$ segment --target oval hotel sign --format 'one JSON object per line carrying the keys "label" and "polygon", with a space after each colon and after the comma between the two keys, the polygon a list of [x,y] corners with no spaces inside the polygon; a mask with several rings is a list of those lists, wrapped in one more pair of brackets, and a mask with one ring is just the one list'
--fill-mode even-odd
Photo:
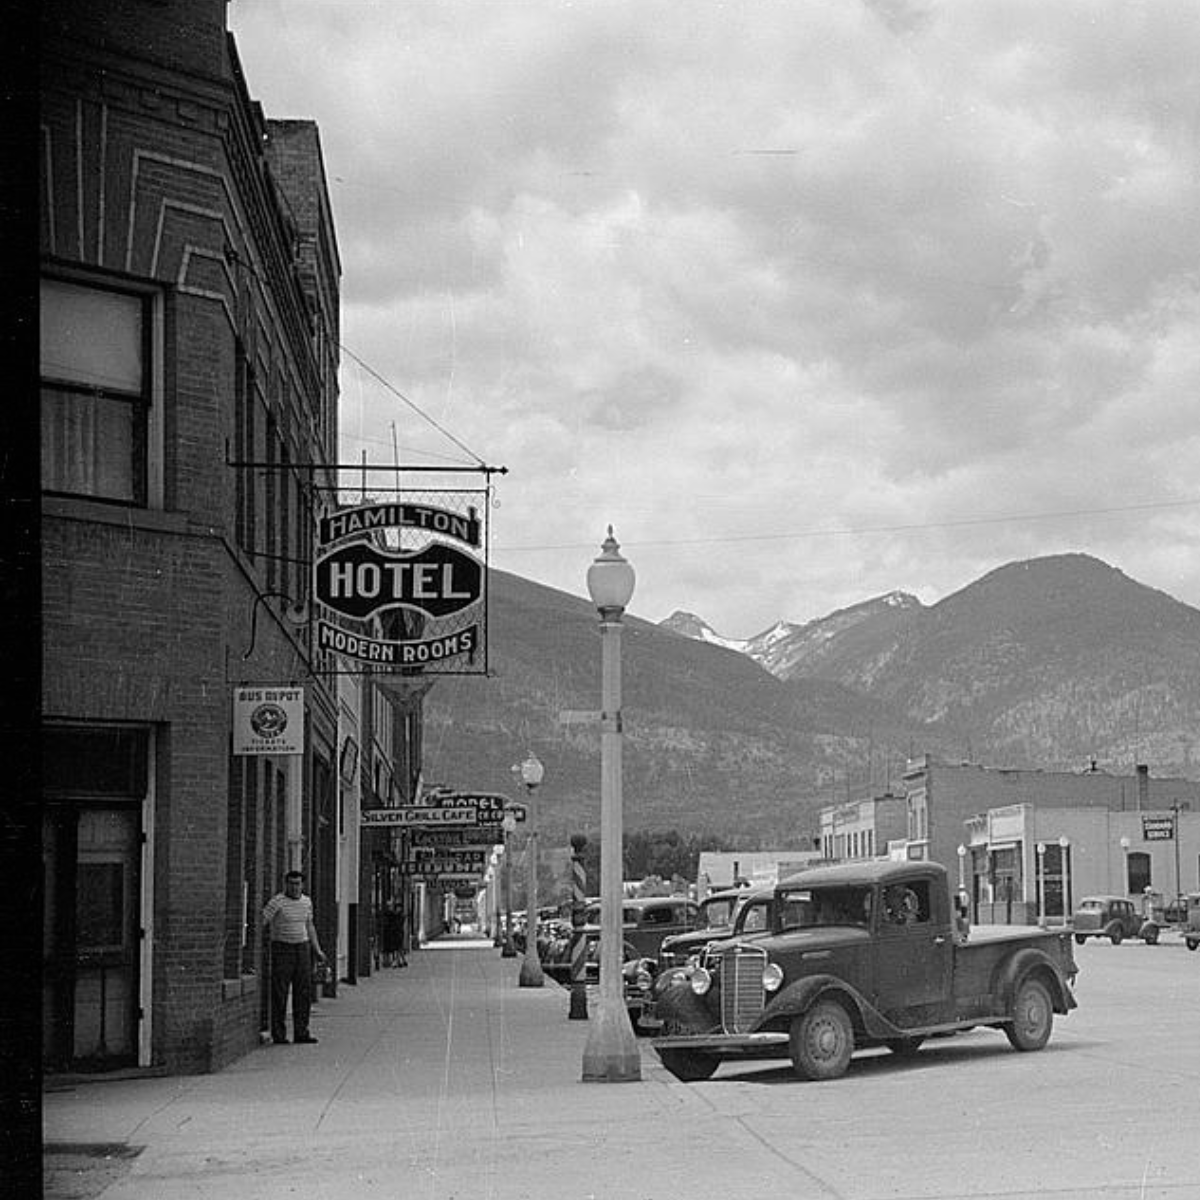
{"label": "oval hotel sign", "polygon": [[[339,510],[319,520],[313,564],[313,595],[318,607],[317,647],[363,663],[409,669],[438,665],[447,670],[464,655],[474,662],[483,646],[486,564],[475,554],[483,545],[482,523],[473,505],[461,512],[409,499]],[[419,636],[382,638],[379,616],[399,608],[415,615],[399,627]]]}

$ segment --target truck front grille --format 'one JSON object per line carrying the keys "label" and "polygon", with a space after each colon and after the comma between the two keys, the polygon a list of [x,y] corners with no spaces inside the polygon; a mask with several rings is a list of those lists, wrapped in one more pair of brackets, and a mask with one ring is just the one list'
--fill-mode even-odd
{"label": "truck front grille", "polygon": [[720,956],[719,969],[721,996],[721,1021],[725,1033],[742,1033],[750,1031],[764,1009],[764,994],[762,986],[762,976],[767,957],[764,951],[740,945],[735,945],[725,949]]}

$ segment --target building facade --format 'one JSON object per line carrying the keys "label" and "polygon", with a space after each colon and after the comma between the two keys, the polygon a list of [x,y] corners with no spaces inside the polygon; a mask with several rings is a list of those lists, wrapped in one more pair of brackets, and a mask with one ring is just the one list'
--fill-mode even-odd
{"label": "building facade", "polygon": [[825,857],[840,860],[887,856],[940,862],[948,868],[951,881],[968,895],[972,920],[984,923],[1061,922],[1084,894],[1118,894],[1142,901],[1147,888],[1161,897],[1200,889],[1200,782],[1178,778],[1156,778],[1142,765],[1129,777],[1093,769],[1077,773],[991,768],[969,763],[944,763],[925,756],[909,761],[904,777],[904,795],[826,806],[819,814],[821,847]]}
{"label": "building facade", "polygon": [[819,814],[819,843],[823,858],[846,861],[886,856],[892,846],[907,840],[907,807],[904,797],[890,794],[823,807]]}
{"label": "building facade", "polygon": [[[40,207],[45,936],[43,1052],[48,1069],[165,1068],[176,1072],[213,1070],[256,1045],[268,1003],[260,910],[288,867],[305,869],[324,946],[348,969],[357,886],[357,772],[346,763],[349,744],[361,745],[361,697],[312,653],[304,620],[316,485],[336,458],[339,260],[317,129],[310,122],[266,121],[246,86],[225,21],[226,0],[49,0],[42,8]],[[234,695],[243,687],[299,699],[299,752],[235,754]]]}

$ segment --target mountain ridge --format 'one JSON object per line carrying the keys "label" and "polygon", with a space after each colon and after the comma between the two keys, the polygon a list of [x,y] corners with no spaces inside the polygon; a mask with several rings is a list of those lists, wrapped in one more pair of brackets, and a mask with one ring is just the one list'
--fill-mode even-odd
{"label": "mountain ridge", "polygon": [[[774,672],[740,649],[629,616],[623,626],[625,828],[721,835],[737,849],[779,844],[815,833],[815,812],[827,803],[879,794],[899,786],[907,756],[925,752],[952,762],[968,758],[993,766],[1082,771],[1093,758],[1108,769],[1126,771],[1145,761],[1155,774],[1189,775],[1200,754],[1200,612],[1087,556],[1053,556],[998,568],[932,606],[893,591],[799,626],[780,621],[756,637],[770,644]],[[438,677],[426,700],[424,754],[427,781],[512,793],[511,766],[533,749],[547,766],[540,807],[547,836],[564,844],[570,833],[598,831],[599,735],[589,724],[561,725],[559,713],[600,707],[598,618],[589,601],[495,569],[489,574],[489,677]],[[692,614],[687,626],[698,631],[704,623]]]}

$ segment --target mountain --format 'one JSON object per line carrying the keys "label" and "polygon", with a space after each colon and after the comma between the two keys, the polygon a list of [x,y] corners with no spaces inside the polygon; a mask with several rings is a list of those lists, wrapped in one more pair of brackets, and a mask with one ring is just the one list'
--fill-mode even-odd
{"label": "mountain", "polygon": [[[626,828],[716,834],[736,849],[797,842],[816,833],[814,814],[823,804],[867,791],[881,792],[898,781],[906,756],[915,749],[950,752],[962,739],[895,714],[886,703],[827,679],[780,679],[741,652],[680,635],[627,616],[623,638],[624,812]],[[598,619],[590,602],[501,571],[489,574],[489,676],[437,676],[426,698],[423,758],[426,783],[514,794],[511,767],[531,749],[544,761],[547,776],[538,793],[540,823],[556,845],[575,832],[599,836],[599,731],[594,725],[558,723],[561,711],[600,708],[600,645]]]}
{"label": "mountain", "polygon": [[907,593],[895,591],[837,611],[825,617],[800,625],[780,622],[748,641],[746,651],[772,673],[786,679],[806,675],[820,675],[817,666],[831,657],[844,652],[846,646],[888,641],[892,632],[906,626],[910,613],[922,607],[920,600]]}
{"label": "mountain", "polygon": [[876,700],[906,718],[966,739],[960,746],[973,760],[1001,766],[1075,770],[1093,758],[1121,770],[1146,761],[1157,774],[1193,774],[1200,748],[1200,611],[1135,581],[1091,555],[1068,554],[1006,564],[929,608],[899,592],[880,598],[805,625],[775,646],[767,665],[784,680],[831,681]]}
{"label": "mountain", "polygon": [[745,653],[751,644],[745,640],[726,639],[717,635],[710,625],[694,614],[678,610],[659,623],[659,628],[700,641]]}

